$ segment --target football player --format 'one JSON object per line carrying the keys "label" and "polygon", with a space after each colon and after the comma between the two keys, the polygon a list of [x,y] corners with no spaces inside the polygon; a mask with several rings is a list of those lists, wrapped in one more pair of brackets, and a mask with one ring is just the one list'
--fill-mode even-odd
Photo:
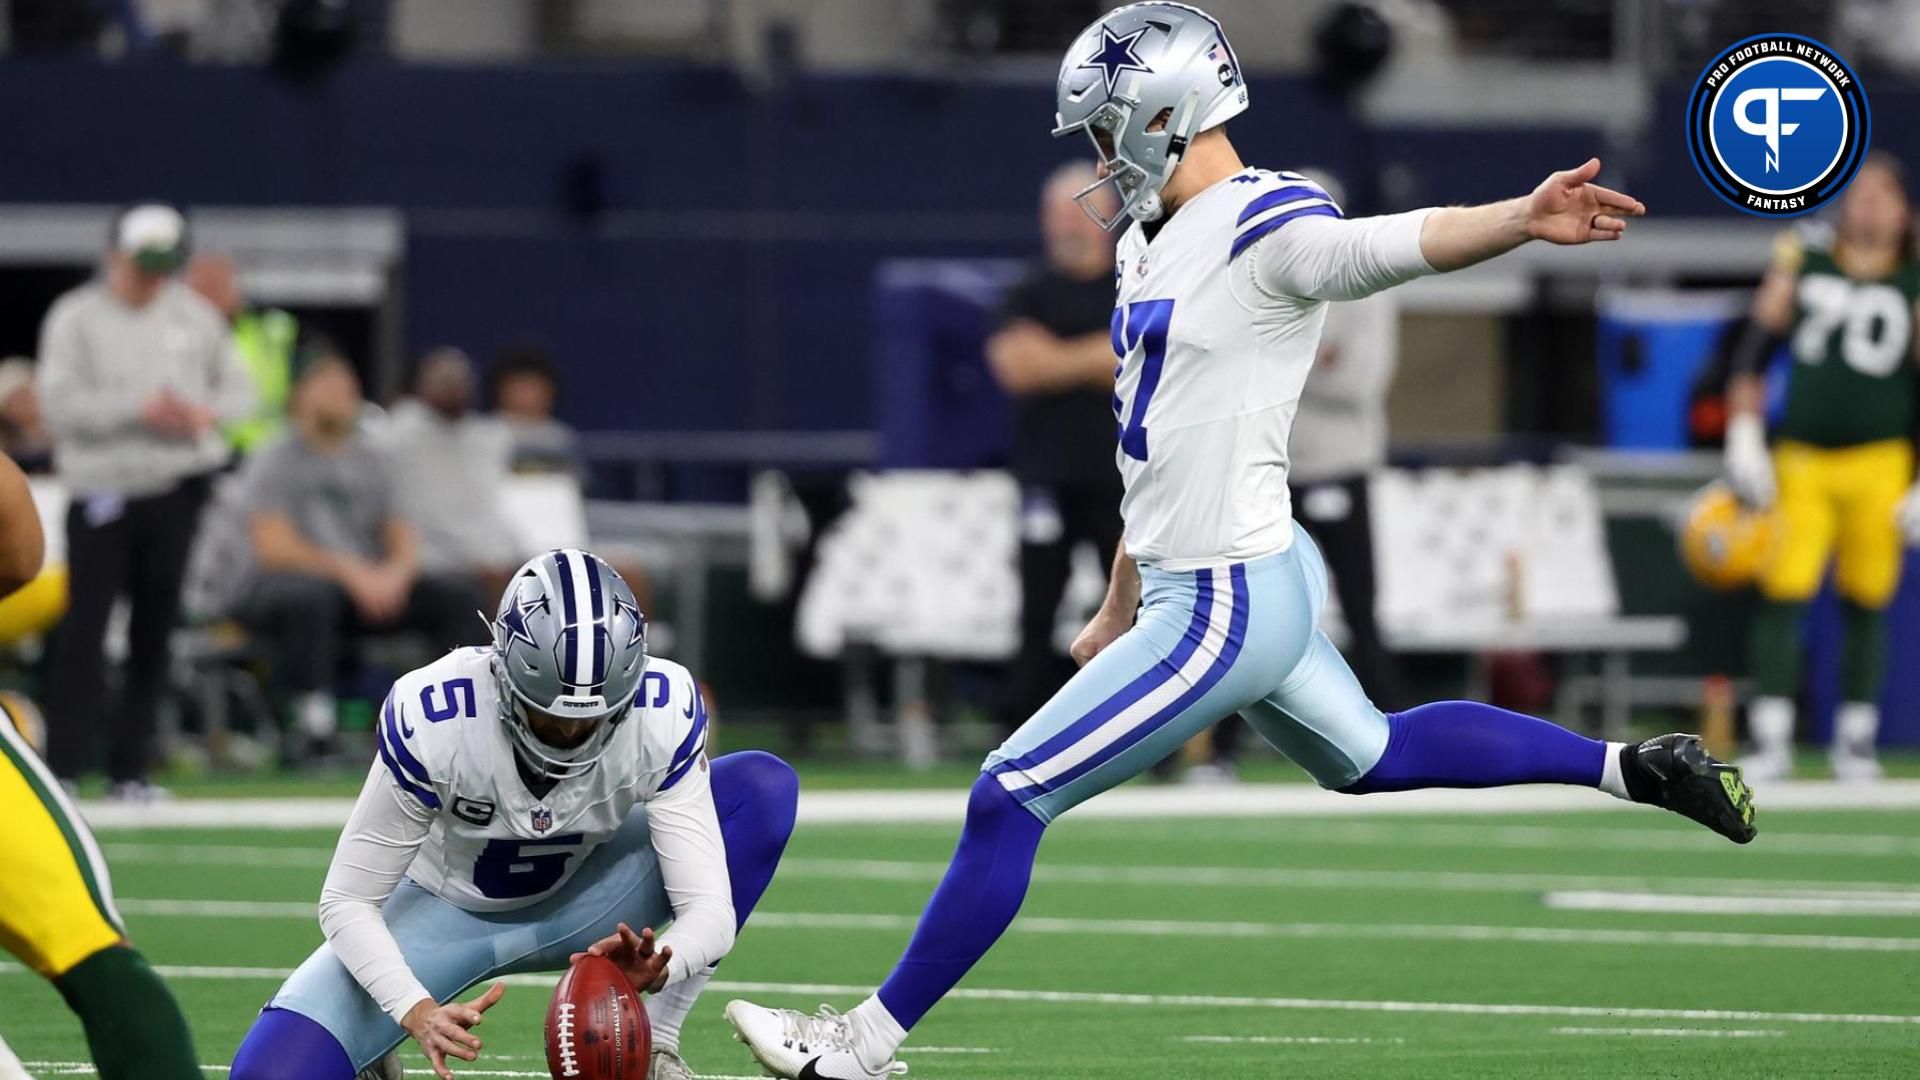
{"label": "football player", "polygon": [[1105,178],[1123,206],[1103,224],[1134,220],[1118,243],[1118,295],[1110,334],[1121,363],[1115,395],[1126,536],[1105,604],[1072,647],[1083,668],[988,760],[971,793],[959,846],[903,957],[877,993],[843,1016],[826,1009],[813,1016],[733,1001],[726,1016],[763,1065],[778,1076],[823,1080],[876,1080],[902,1068],[894,1054],[914,1026],[1006,930],[1022,902],[1045,825],[1074,806],[1141,772],[1202,729],[1235,711],[1327,788],[1354,793],[1535,783],[1578,784],[1680,812],[1741,843],[1752,838],[1750,795],[1735,769],[1711,759],[1694,736],[1668,735],[1635,746],[1595,741],[1541,720],[1471,702],[1440,702],[1389,715],[1375,708],[1318,624],[1328,582],[1318,551],[1289,517],[1287,436],[1330,301],[1359,298],[1422,275],[1464,268],[1537,239],[1565,245],[1616,240],[1643,205],[1594,183],[1598,160],[1550,176],[1531,194],[1503,202],[1348,220],[1323,190],[1298,174],[1246,168],[1221,126],[1248,104],[1241,69],[1217,21],[1182,3],[1139,3],[1108,12],[1072,43],[1058,75],[1058,135],[1087,134],[1097,146]]}
{"label": "football player", "polygon": [[[81,1021],[96,1068],[103,1080],[199,1080],[200,1070],[187,1024],[168,988],[129,941],[115,907],[107,868],[92,835],[64,790],[30,744],[12,705],[0,703],[0,820],[7,824],[0,832],[0,945],[53,983]],[[44,535],[25,477],[11,460],[0,453],[0,596],[14,592],[38,573],[44,552]],[[18,1080],[27,1074],[0,1041],[0,1080]]]}
{"label": "football player", "polygon": [[[1757,752],[1742,765],[1751,776],[1781,776],[1790,771],[1801,655],[1800,624],[1831,563],[1843,613],[1842,703],[1836,714],[1829,762],[1837,779],[1870,780],[1881,775],[1875,751],[1879,721],[1878,702],[1887,664],[1886,611],[1897,586],[1905,541],[1920,541],[1920,488],[1911,489],[1916,416],[1915,317],[1920,313],[1920,260],[1916,259],[1912,209],[1901,164],[1880,150],[1868,156],[1841,201],[1834,226],[1804,225],[1783,235],[1735,345],[1725,455],[1730,482],[1748,505],[1771,509],[1777,546],[1758,578],[1762,602],[1750,626],[1750,670],[1756,694],[1749,707],[1749,727]],[[1783,340],[1789,343],[1792,362],[1771,455],[1767,447],[1765,363]]]}
{"label": "football player", "polygon": [[[500,602],[491,646],[460,648],[396,681],[377,722],[378,755],[339,842],[320,897],[319,917],[326,941],[272,997],[234,1057],[234,1080],[336,1080],[403,1075],[395,1046],[411,1036],[442,1080],[450,1059],[476,1060],[483,1044],[474,1030],[504,990],[498,982],[465,1005],[453,999],[480,980],[507,973],[564,969],[573,954],[590,949],[612,957],[646,998],[654,1039],[650,1080],[690,1080],[677,1048],[682,1021],[772,877],[794,822],[798,785],[793,771],[775,756],[750,750],[707,762],[708,715],[697,684],[685,667],[647,654],[645,621],[627,584],[602,559],[567,548],[535,557],[515,573]],[[651,929],[671,920],[671,928],[655,940]]]}

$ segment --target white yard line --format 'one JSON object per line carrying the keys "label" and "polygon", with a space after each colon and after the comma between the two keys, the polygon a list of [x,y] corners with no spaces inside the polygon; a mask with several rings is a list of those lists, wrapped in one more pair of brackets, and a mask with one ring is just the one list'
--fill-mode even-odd
{"label": "white yard line", "polygon": [[[1841,881],[1730,877],[1678,878],[1630,875],[1355,869],[1308,867],[1211,867],[1078,865],[1041,862],[1034,870],[1034,881],[1105,886],[1174,886],[1182,888],[1379,889],[1464,892],[1538,892],[1625,889],[1640,891],[1816,898],[1850,898],[1865,892],[1920,899],[1920,885],[1910,882]],[[274,868],[296,866],[325,867],[333,849],[211,845],[189,846],[122,842],[103,846],[112,862]],[[858,860],[793,857],[783,860],[778,871],[784,877],[916,882],[937,881],[947,870],[946,862],[901,860]]]}
{"label": "white yard line", "polygon": [[279,902],[135,898],[119,900],[119,906],[123,913],[143,916],[317,920],[317,903],[310,901]]}
{"label": "white yard line", "polygon": [[333,847],[305,846],[275,847],[219,844],[183,845],[109,842],[101,845],[106,856],[111,863],[147,863],[252,867],[264,869],[323,868],[329,866],[333,852]]}
{"label": "white yard line", "polygon": [[[1910,882],[1821,881],[1726,877],[1680,878],[1625,875],[1580,875],[1512,872],[1345,869],[1298,867],[1201,867],[1065,865],[1041,862],[1034,869],[1033,880],[1106,886],[1139,885],[1180,887],[1394,889],[1417,891],[1506,892],[1538,893],[1553,890],[1616,889],[1667,890],[1692,893],[1785,894],[1797,895],[1872,892],[1913,892],[1917,886]],[[785,877],[913,881],[937,881],[948,869],[945,862],[783,858],[778,873]]]}
{"label": "white yard line", "polygon": [[1647,892],[1585,890],[1581,891],[1548,891],[1542,899],[1546,907],[1566,910],[1714,915],[1920,917],[1920,894],[1801,896],[1782,895],[1768,896],[1697,895]]}
{"label": "white yard line", "polygon": [[[22,1063],[25,1067],[43,1075],[54,1076],[97,1076],[96,1065],[85,1062],[48,1061],[30,1061]],[[539,1071],[490,1069],[469,1067],[463,1064],[456,1072],[459,1077],[514,1078],[548,1078],[551,1074],[545,1069]],[[702,1073],[703,1080],[766,1080],[765,1075],[719,1075]],[[409,1067],[404,1071],[411,1076],[434,1076],[432,1069],[423,1065],[419,1067]],[[227,1065],[200,1065],[201,1071],[209,1073],[226,1073],[231,1067]]]}
{"label": "white yard line", "polygon": [[[1126,786],[1076,808],[1073,819],[1258,818],[1305,816],[1364,817],[1409,814],[1528,814],[1567,811],[1650,812],[1583,788],[1545,785],[1479,790],[1431,790],[1352,797],[1301,784],[1244,784],[1217,788]],[[351,811],[351,798],[183,799],[145,806],[86,801],[80,808],[96,829],[233,828],[260,829],[338,829]],[[963,817],[968,794],[964,786],[934,791],[858,790],[802,792],[798,814],[801,824],[857,825],[959,822]],[[1824,781],[1791,781],[1764,785],[1759,796],[1763,811],[1770,809],[1920,809],[1920,780],[1893,780],[1870,785],[1853,785]]]}
{"label": "white yard line", "polygon": [[[1566,852],[1597,850],[1642,851],[1728,851],[1725,841],[1704,830],[1667,831],[1538,825],[1481,825],[1404,822],[1316,821],[1291,824],[1278,836],[1252,822],[1232,825],[1251,834],[1258,830],[1268,842],[1283,840],[1289,848],[1304,840],[1312,845],[1383,847],[1548,850]],[[1767,831],[1753,847],[1741,850],[1741,855],[1780,854],[1864,858],[1920,858],[1920,837],[1894,835]],[[1176,824],[1158,832],[1175,835],[1180,826]]]}
{"label": "white yard line", "polygon": [[[1860,952],[1920,952],[1920,937],[1896,937],[1627,929],[1600,929],[1461,924],[1408,924],[1111,919],[1022,916],[1012,926],[1013,931],[1059,935],[1121,935],[1129,937],[1410,940],[1635,946],[1781,949]],[[317,916],[313,903],[144,899],[124,899],[119,905],[124,912],[144,916],[313,920]],[[759,912],[751,918],[755,929],[906,932],[916,927],[916,915]]]}
{"label": "white yard line", "polygon": [[[1782,1012],[1502,1003],[1424,1002],[1201,995],[1143,994],[968,988],[951,990],[949,999],[1157,1008],[1180,1007],[1460,1015],[1521,1016],[1823,1024],[1920,1026],[1920,1015]],[[729,993],[787,994],[805,997],[863,997],[872,992],[872,987],[848,985],[735,982],[714,981],[710,988]]]}
{"label": "white yard line", "polygon": [[1570,1036],[1689,1038],[1751,1038],[1782,1037],[1787,1033],[1781,1030],[1761,1029],[1710,1029],[1655,1027],[1615,1028],[1592,1027],[1554,1027],[1551,1034]]}
{"label": "white yard line", "polygon": [[[1889,937],[1631,929],[1601,929],[1459,924],[1410,924],[1104,919],[1022,916],[1013,923],[1013,931],[1061,935],[1121,935],[1130,937],[1414,940],[1635,946],[1794,949],[1825,951],[1920,952],[1920,937]],[[786,929],[910,931],[918,923],[915,916],[768,912],[752,916],[753,927]]]}
{"label": "white yard line", "polygon": [[[948,1000],[993,1001],[1162,1009],[1166,1008],[1249,1009],[1447,1015],[1524,1016],[1572,1018],[1769,1023],[1920,1026],[1920,1014],[1788,1012],[1516,1003],[1487,1003],[1174,994],[1146,994],[959,987],[947,994]],[[861,999],[875,991],[871,985],[714,981],[708,988],[715,993],[785,995],[812,998]],[[292,969],[154,965],[163,979],[284,979]],[[494,981],[550,988],[558,981],[553,975],[509,975]],[[0,975],[26,974],[29,969],[17,963],[0,961]]]}
{"label": "white yard line", "polygon": [[1192,1035],[1179,1037],[1179,1041],[1200,1044],[1297,1045],[1355,1045],[1381,1043],[1400,1044],[1406,1040],[1399,1038],[1376,1039],[1369,1037],[1292,1036],[1238,1036],[1216,1035]]}

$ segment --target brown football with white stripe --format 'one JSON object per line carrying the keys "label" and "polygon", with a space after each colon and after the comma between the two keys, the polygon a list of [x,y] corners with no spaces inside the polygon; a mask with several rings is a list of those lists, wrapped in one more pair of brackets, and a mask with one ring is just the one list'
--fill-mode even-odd
{"label": "brown football with white stripe", "polygon": [[645,1080],[649,1065],[651,1034],[646,1012],[638,996],[616,964],[603,957],[587,955],[571,966],[558,985],[548,1008],[545,1031],[549,1071],[554,1080]]}

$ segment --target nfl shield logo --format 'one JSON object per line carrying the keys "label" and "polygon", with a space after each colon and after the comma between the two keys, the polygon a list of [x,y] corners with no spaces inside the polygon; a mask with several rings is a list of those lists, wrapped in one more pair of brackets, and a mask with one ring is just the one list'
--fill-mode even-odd
{"label": "nfl shield logo", "polygon": [[530,822],[533,829],[538,833],[544,833],[552,827],[553,819],[551,811],[543,806],[532,810],[530,814]]}

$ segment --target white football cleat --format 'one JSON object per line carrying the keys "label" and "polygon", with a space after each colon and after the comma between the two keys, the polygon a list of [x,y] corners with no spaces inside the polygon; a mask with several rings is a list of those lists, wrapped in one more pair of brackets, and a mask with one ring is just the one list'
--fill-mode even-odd
{"label": "white football cleat", "polygon": [[697,1080],[690,1068],[674,1049],[656,1049],[652,1052],[648,1076],[648,1080]]}
{"label": "white football cleat", "polygon": [[726,1006],[725,1016],[737,1035],[769,1074],[782,1080],[882,1080],[907,1071],[905,1064],[890,1060],[879,1073],[865,1069],[855,1051],[849,1018],[824,1004],[812,1015],[788,1009],[769,1009],[737,998]]}

